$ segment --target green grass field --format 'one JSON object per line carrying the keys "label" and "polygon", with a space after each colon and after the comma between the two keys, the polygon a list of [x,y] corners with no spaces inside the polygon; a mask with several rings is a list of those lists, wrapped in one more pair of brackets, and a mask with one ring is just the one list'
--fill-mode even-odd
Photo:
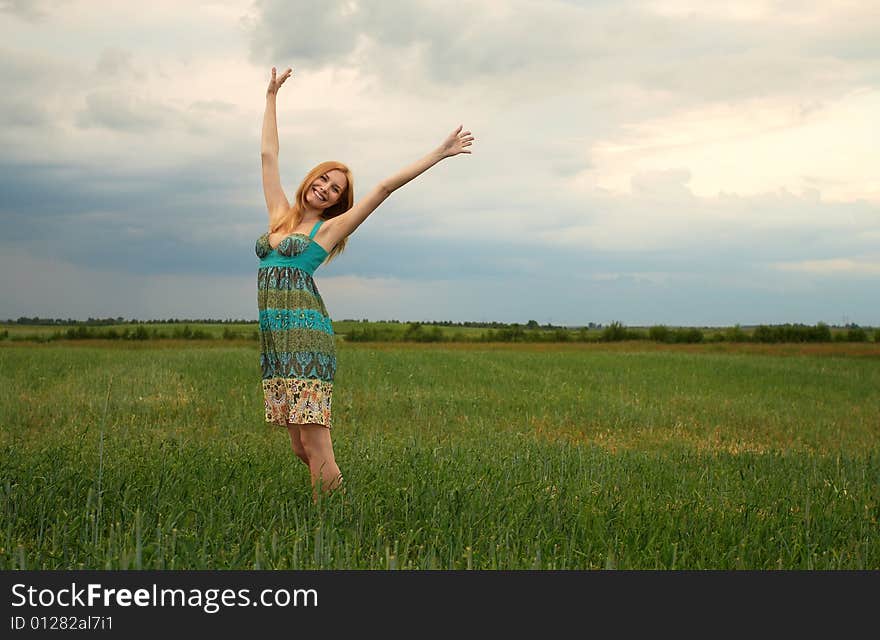
{"label": "green grass field", "polygon": [[334,398],[334,444],[347,489],[313,506],[307,469],[292,455],[286,431],[263,423],[257,347],[251,343],[149,341],[138,344],[94,340],[40,344],[3,343],[0,347],[0,491],[0,568],[295,569],[328,568],[651,569],[880,569],[880,348],[878,344],[668,346],[645,343],[547,345],[341,344]]}

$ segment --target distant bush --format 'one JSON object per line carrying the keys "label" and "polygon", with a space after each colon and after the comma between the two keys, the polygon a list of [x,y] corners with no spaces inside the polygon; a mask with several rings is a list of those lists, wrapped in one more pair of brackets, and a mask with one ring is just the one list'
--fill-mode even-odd
{"label": "distant bush", "polygon": [[48,342],[52,337],[44,334],[34,333],[36,334],[12,334],[9,340],[15,342],[20,341]]}
{"label": "distant bush", "polygon": [[738,324],[733,327],[727,328],[723,334],[723,340],[729,342],[745,342],[749,340],[749,336],[743,331],[739,324]]}
{"label": "distant bush", "polygon": [[701,343],[704,339],[703,333],[698,328],[677,328],[671,332],[670,338],[669,342],[678,343]]}
{"label": "distant bush", "polygon": [[346,341],[357,342],[390,341],[393,340],[396,332],[390,328],[368,325],[360,329],[353,329],[345,334]]}
{"label": "distant bush", "polygon": [[146,328],[142,325],[138,325],[134,332],[133,331],[132,339],[139,340],[146,340],[150,338],[150,335]]}
{"label": "distant bush", "polygon": [[172,338],[181,339],[191,339],[193,340],[208,339],[212,338],[211,334],[201,329],[192,330],[189,326],[185,324],[183,328],[175,328],[172,333]]}
{"label": "distant bush", "polygon": [[533,343],[567,341],[571,339],[570,333],[564,329],[557,329],[550,331],[541,329],[537,330],[526,330],[521,326],[515,325],[508,328],[494,329],[490,329],[469,341],[490,342],[526,342]]}
{"label": "distant bush", "polygon": [[651,327],[648,332],[648,338],[657,342],[672,343],[699,343],[704,341],[704,335],[699,329],[693,328],[679,328],[671,329],[664,325],[656,325]]}
{"label": "distant bush", "polygon": [[667,342],[670,335],[670,331],[668,327],[664,325],[656,325],[649,328],[648,337],[651,340],[659,342]]}
{"label": "distant bush", "polygon": [[517,324],[515,324],[507,328],[503,328],[496,331],[490,331],[493,336],[493,341],[506,342],[521,342],[526,340],[526,333],[524,329]]}
{"label": "distant bush", "polygon": [[869,339],[868,334],[866,330],[860,327],[852,327],[847,330],[846,335],[846,342],[867,342]]}
{"label": "distant bush", "polygon": [[402,340],[406,341],[423,342],[440,342],[444,339],[442,330],[436,326],[427,331],[421,323],[410,323],[407,328],[403,333]]}
{"label": "distant bush", "polygon": [[77,326],[68,328],[65,335],[69,339],[84,339],[93,338],[94,336],[90,328],[82,325]]}
{"label": "distant bush", "polygon": [[814,326],[798,324],[772,325],[773,326],[760,325],[753,331],[752,341],[766,343],[797,342],[830,342],[832,338],[830,328],[822,322]]}
{"label": "distant bush", "polygon": [[830,327],[822,322],[813,327],[808,329],[810,330],[809,334],[813,339],[815,341],[830,341],[831,335]]}
{"label": "distant bush", "polygon": [[9,336],[9,334],[8,330],[2,330],[4,331],[0,332],[0,339],[6,340]]}
{"label": "distant bush", "polygon": [[630,330],[620,322],[615,321],[603,329],[601,336],[601,340],[606,342],[615,341],[634,340],[642,338],[642,335],[635,331]]}
{"label": "distant bush", "polygon": [[566,342],[570,341],[571,337],[570,332],[564,329],[557,329],[552,332],[553,341],[560,342]]}
{"label": "distant bush", "polygon": [[770,326],[761,325],[756,327],[752,334],[752,339],[757,342],[770,343],[779,341],[779,335]]}

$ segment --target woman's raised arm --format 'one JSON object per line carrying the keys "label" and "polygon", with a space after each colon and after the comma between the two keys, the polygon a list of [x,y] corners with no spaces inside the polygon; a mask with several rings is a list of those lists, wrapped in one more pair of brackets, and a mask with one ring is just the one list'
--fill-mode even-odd
{"label": "woman's raised arm", "polygon": [[289,67],[280,77],[276,78],[276,68],[273,66],[271,78],[266,95],[266,105],[262,129],[261,152],[263,189],[268,211],[270,227],[275,218],[286,213],[290,206],[281,184],[278,158],[279,154],[279,146],[276,116],[276,97],[278,89],[293,72]]}
{"label": "woman's raised arm", "polygon": [[463,127],[459,126],[436,148],[423,157],[380,183],[365,197],[344,213],[330,220],[324,226],[329,228],[320,240],[331,248],[342,239],[349,235],[393,192],[444,159],[460,154],[468,154],[472,152],[466,148],[472,145],[474,138],[469,131],[462,131]]}

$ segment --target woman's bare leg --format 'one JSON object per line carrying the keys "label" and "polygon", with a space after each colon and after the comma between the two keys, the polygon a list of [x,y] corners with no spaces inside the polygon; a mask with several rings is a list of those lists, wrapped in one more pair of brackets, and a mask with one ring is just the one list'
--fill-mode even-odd
{"label": "woman's bare leg", "polygon": [[294,454],[305,463],[309,467],[309,459],[301,439],[300,430],[300,425],[291,423],[288,423],[287,427],[291,440],[291,444]]}
{"label": "woman's bare leg", "polygon": [[328,493],[339,487],[342,482],[342,476],[336,463],[329,428],[318,424],[301,424],[299,429],[301,439],[309,465],[313,488],[313,498],[317,501],[317,489],[319,485],[324,493]]}

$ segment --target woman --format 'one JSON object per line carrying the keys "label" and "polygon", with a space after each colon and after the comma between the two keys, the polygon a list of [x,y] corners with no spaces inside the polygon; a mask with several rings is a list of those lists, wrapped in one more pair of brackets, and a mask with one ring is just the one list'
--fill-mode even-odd
{"label": "woman", "polygon": [[257,239],[256,252],[261,261],[258,272],[258,301],[260,324],[262,381],[266,421],[287,428],[294,453],[309,467],[315,501],[318,490],[331,491],[341,484],[342,478],[334,456],[330,432],[332,387],[336,368],[335,345],[331,320],[312,277],[317,266],[343,252],[348,237],[391,193],[445,158],[468,153],[474,137],[460,126],[433,151],[380,183],[366,197],[354,204],[352,176],[348,168],[339,162],[323,162],[310,171],[298,188],[292,206],[282,189],[278,161],[279,147],[276,117],[276,94],[293,70],[288,68],[279,78],[273,66],[268,88],[262,133],[262,167],[263,185],[269,218],[269,231]]}

